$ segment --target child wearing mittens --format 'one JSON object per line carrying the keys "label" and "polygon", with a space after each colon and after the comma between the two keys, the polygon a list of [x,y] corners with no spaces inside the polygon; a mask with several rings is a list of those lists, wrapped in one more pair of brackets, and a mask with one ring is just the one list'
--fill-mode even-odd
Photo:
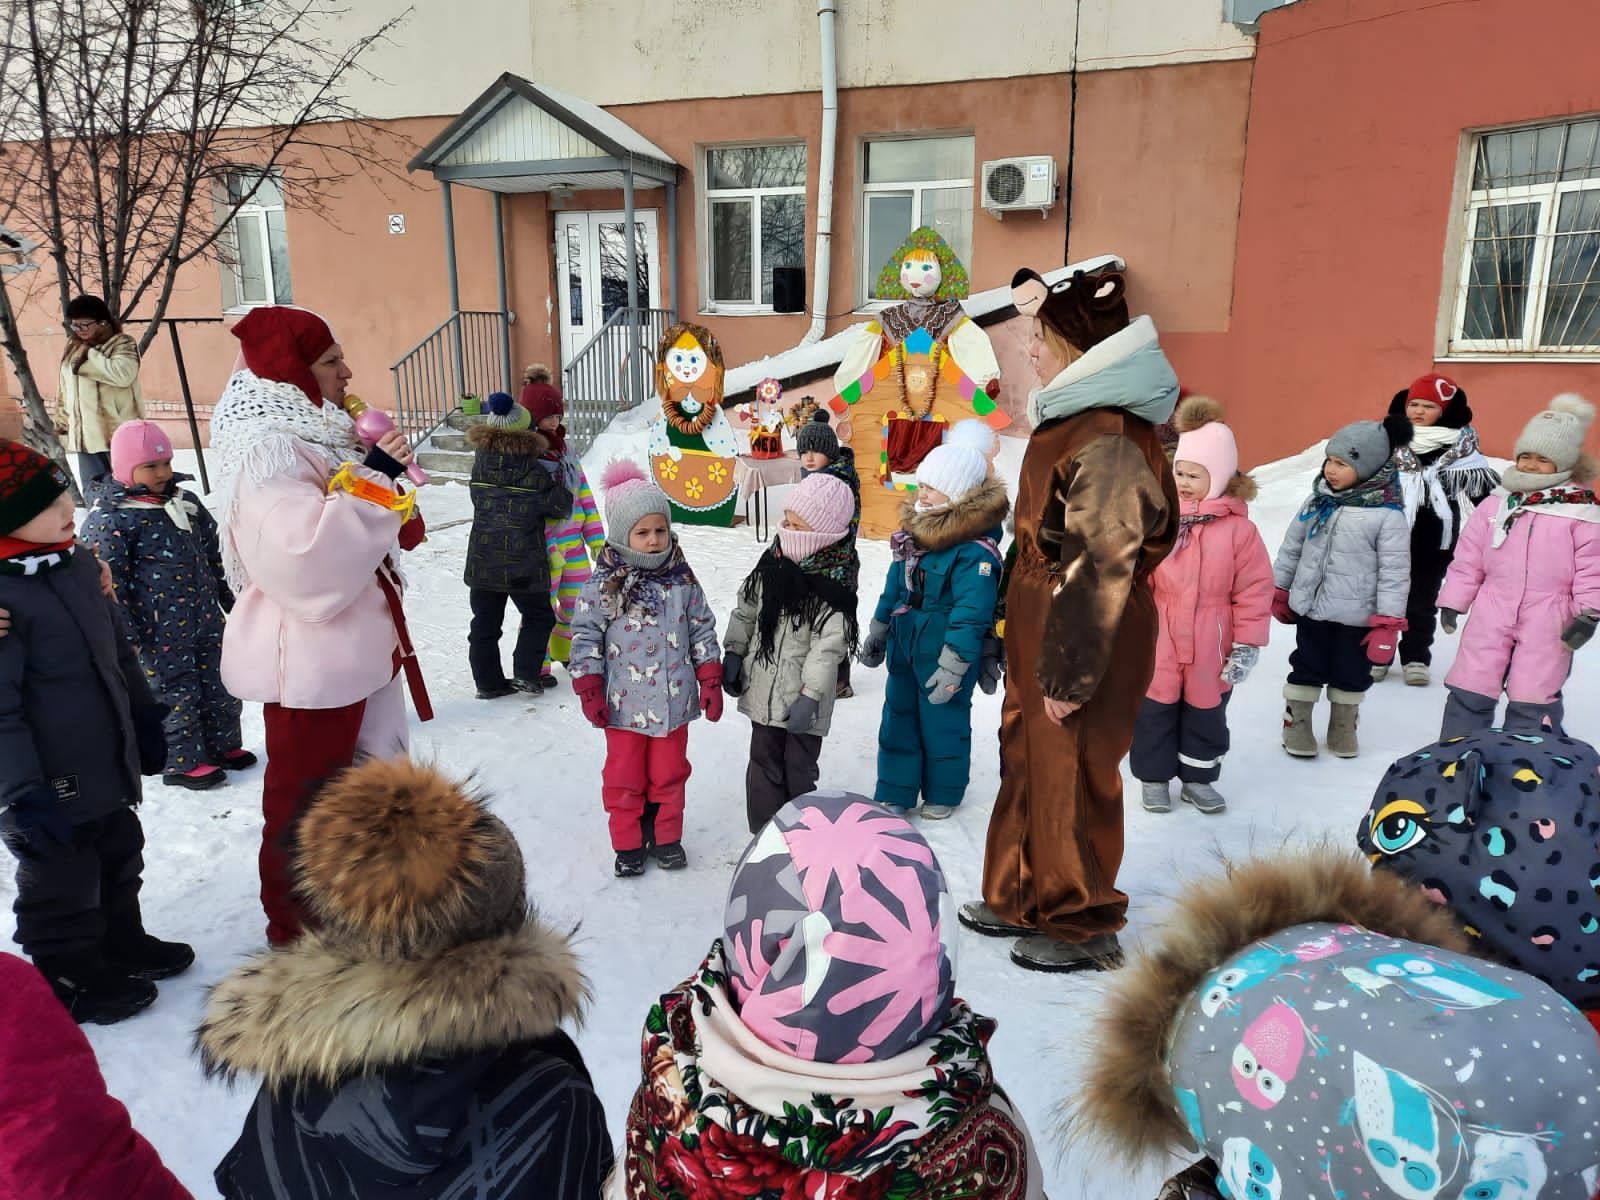
{"label": "child wearing mittens", "polygon": [[680,870],[688,864],[681,842],[686,785],[692,770],[686,751],[689,724],[702,714],[715,723],[723,713],[722,670],[714,615],[671,527],[669,503],[636,463],[620,460],[607,467],[602,480],[609,534],[592,575],[578,596],[573,617],[570,673],[586,719],[606,734],[607,752],[602,774],[602,798],[608,816],[617,877],[639,876],[651,856],[663,870]]}
{"label": "child wearing mittens", "polygon": [[814,472],[788,492],[781,528],[742,586],[724,640],[722,686],[752,723],[750,759],[746,774],[747,816],[751,833],[757,832],[788,802],[813,790],[818,779],[820,754],[836,700],[839,661],[856,649],[855,594],[848,584],[848,567],[835,550],[848,535],[855,501],[847,484],[831,475]]}
{"label": "child wearing mittens", "polygon": [[1332,710],[1327,729],[1327,748],[1335,757],[1354,758],[1359,753],[1357,722],[1360,703],[1374,682],[1372,668],[1393,662],[1410,590],[1410,535],[1393,453],[1410,442],[1412,427],[1403,417],[1388,417],[1381,423],[1361,420],[1341,428],[1327,441],[1326,458],[1309,497],[1291,522],[1274,565],[1273,617],[1296,628],[1296,644],[1285,689],[1284,750],[1293,757],[1315,758],[1319,749],[1312,723],[1313,712],[1326,686]]}
{"label": "child wearing mittens", "polygon": [[1460,615],[1471,610],[1455,662],[1445,680],[1449,694],[1440,737],[1448,738],[1492,726],[1502,690],[1508,698],[1504,729],[1536,734],[1548,724],[1561,733],[1563,688],[1572,667],[1573,653],[1590,641],[1600,617],[1600,503],[1593,486],[1595,463],[1582,452],[1583,437],[1594,418],[1594,407],[1576,395],[1560,395],[1528,423],[1515,445],[1515,465],[1503,473],[1502,484],[1474,512],[1465,527],[1439,599],[1441,626],[1454,634]]}
{"label": "child wearing mittens", "polygon": [[999,544],[1009,506],[1003,485],[990,472],[986,457],[968,445],[947,443],[932,450],[917,467],[915,499],[902,507],[902,528],[890,538],[894,559],[861,653],[862,664],[875,668],[887,659],[889,676],[879,735],[876,800],[905,812],[923,800],[922,815],[933,820],[949,817],[964,797],[970,773],[971,703],[986,635],[992,631],[1003,566]]}
{"label": "child wearing mittens", "polygon": [[1180,433],[1173,470],[1180,506],[1180,531],[1173,551],[1158,567],[1151,582],[1160,619],[1156,669],[1135,727],[1129,766],[1143,785],[1143,808],[1154,813],[1171,811],[1170,780],[1181,780],[1180,799],[1205,814],[1224,812],[1225,800],[1215,788],[1230,741],[1226,714],[1233,687],[1245,680],[1269,637],[1274,588],[1271,562],[1260,534],[1248,516],[1247,503],[1257,495],[1254,481],[1238,471],[1238,449],[1231,429],[1222,422],[1220,405],[1204,397],[1189,397],[1178,406],[1174,421]]}

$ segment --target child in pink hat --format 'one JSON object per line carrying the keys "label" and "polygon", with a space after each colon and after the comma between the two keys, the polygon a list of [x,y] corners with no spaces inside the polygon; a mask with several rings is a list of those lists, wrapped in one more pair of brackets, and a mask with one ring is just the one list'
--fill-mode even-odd
{"label": "child in pink hat", "polygon": [[1254,481],[1240,472],[1234,434],[1221,419],[1221,406],[1203,397],[1189,397],[1179,406],[1174,420],[1180,435],[1172,466],[1180,504],[1180,531],[1174,550],[1158,567],[1151,581],[1160,621],[1155,672],[1135,725],[1130,764],[1134,776],[1142,781],[1144,809],[1162,814],[1171,810],[1171,780],[1181,781],[1180,798],[1204,814],[1222,813],[1226,803],[1215,787],[1231,739],[1225,715],[1233,687],[1245,680],[1268,640],[1274,591],[1271,560],[1262,538],[1247,514],[1247,503],[1257,495]]}
{"label": "child in pink hat", "polygon": [[752,834],[789,801],[812,790],[819,776],[819,758],[836,700],[839,663],[856,649],[857,631],[849,533],[856,503],[850,487],[836,476],[814,472],[788,493],[781,529],[742,586],[724,640],[722,686],[752,723],[751,754],[746,776],[747,814]]}
{"label": "child in pink hat", "polygon": [[224,577],[216,522],[199,500],[179,485],[191,477],[173,472],[171,440],[157,423],[136,419],[118,426],[110,442],[111,477],[105,481],[80,535],[110,569],[143,668],[159,700],[169,709],[165,722],[168,751],[162,780],[168,785],[200,790],[224,784],[227,770],[252,767],[257,760],[241,743],[241,703],[223,687],[220,669],[224,613],[232,609],[234,597]]}

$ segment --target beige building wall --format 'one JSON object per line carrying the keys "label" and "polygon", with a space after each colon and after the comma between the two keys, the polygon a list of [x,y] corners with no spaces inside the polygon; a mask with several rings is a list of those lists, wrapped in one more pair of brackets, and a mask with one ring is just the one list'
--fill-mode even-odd
{"label": "beige building wall", "polygon": [[[460,0],[419,0],[407,22],[363,61],[373,78],[352,77],[347,88],[358,109],[380,118],[455,115],[502,72],[512,72],[603,105],[809,92],[820,88],[817,0]],[[850,89],[1059,74],[1072,69],[1076,41],[1080,68],[1088,70],[1204,62],[1251,56],[1253,39],[1222,19],[1221,4],[1212,0],[837,0],[839,86]],[[348,38],[375,29],[394,12],[393,0],[350,0],[337,32]]]}

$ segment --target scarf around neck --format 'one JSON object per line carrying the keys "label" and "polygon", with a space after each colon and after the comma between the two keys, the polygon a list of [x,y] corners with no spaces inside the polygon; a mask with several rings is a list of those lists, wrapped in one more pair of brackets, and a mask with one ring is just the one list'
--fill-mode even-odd
{"label": "scarf around neck", "polygon": [[221,540],[225,575],[236,594],[250,583],[233,541],[233,525],[239,489],[257,487],[271,477],[294,470],[297,443],[308,447],[326,462],[329,478],[345,462],[360,462],[366,454],[351,417],[336,404],[313,405],[298,385],[265,379],[244,368],[232,376],[211,417],[211,449],[218,462],[218,519],[225,533]]}
{"label": "scarf around neck", "polygon": [[19,576],[34,576],[67,566],[76,550],[76,538],[53,544],[34,543],[6,535],[0,535],[0,574]]}
{"label": "scarf around neck", "polygon": [[[934,1200],[1022,1200],[1028,1194],[1026,1138],[1019,1126],[991,1103],[1004,1096],[995,1083],[986,1047],[996,1025],[957,999],[935,1035],[895,1058],[843,1067],[794,1058],[766,1045],[743,1025],[732,997],[724,945],[719,939],[695,976],[662,997],[646,1017],[641,1053],[642,1079],[629,1114],[623,1162],[628,1193],[684,1200],[708,1196],[765,1195],[847,1200],[900,1196]],[[965,1160],[971,1170],[951,1170]],[[981,1154],[966,1139],[981,1141]]]}
{"label": "scarf around neck", "polygon": [[[1396,450],[1393,460],[1399,475],[1405,512],[1409,523],[1414,525],[1417,514],[1425,501],[1442,524],[1440,549],[1449,548],[1455,530],[1468,514],[1476,499],[1489,493],[1501,480],[1489,459],[1482,454],[1476,429],[1469,425],[1458,430],[1439,426],[1413,427],[1413,442]],[[1429,454],[1446,447],[1445,451],[1436,461],[1423,465],[1418,454]]]}
{"label": "scarf around neck", "polygon": [[669,549],[658,555],[645,555],[608,541],[598,555],[595,568],[603,613],[609,618],[614,619],[625,614],[659,616],[663,609],[667,592],[675,586],[697,586],[697,580],[674,533]]}
{"label": "scarf around neck", "polygon": [[1179,386],[1177,376],[1159,343],[1156,327],[1149,316],[1141,316],[1122,330],[1094,346],[1029,397],[1029,416],[1034,427],[1096,408],[1119,408],[1158,426],[1171,417],[1176,405]]}
{"label": "scarf around neck", "polygon": [[1403,500],[1396,466],[1391,459],[1373,477],[1337,493],[1331,489],[1319,471],[1310,496],[1299,511],[1297,520],[1310,523],[1307,537],[1316,537],[1340,508],[1358,508],[1362,509],[1391,508],[1403,511]]}
{"label": "scarf around neck", "polygon": [[[1525,516],[1546,516],[1600,524],[1600,500],[1593,489],[1571,483],[1558,483],[1536,490],[1518,492],[1502,488],[1504,500],[1494,522],[1492,545],[1497,548],[1504,542],[1513,524]],[[1557,476],[1541,476],[1548,481]]]}
{"label": "scarf around neck", "polygon": [[856,598],[847,585],[821,569],[814,557],[797,561],[781,553],[776,538],[773,545],[761,557],[741,588],[741,599],[757,606],[757,630],[752,649],[753,661],[766,664],[774,660],[780,623],[787,622],[793,630],[807,628],[817,634],[836,612],[844,617],[847,654],[854,656],[858,640]]}

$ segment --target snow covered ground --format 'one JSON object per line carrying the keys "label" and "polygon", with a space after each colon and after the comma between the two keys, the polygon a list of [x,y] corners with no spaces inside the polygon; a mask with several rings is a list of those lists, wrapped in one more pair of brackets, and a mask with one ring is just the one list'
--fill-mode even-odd
{"label": "snow covered ground", "polygon": [[[689,742],[695,767],[686,821],[687,873],[615,880],[599,796],[602,742],[565,688],[535,700],[475,701],[466,662],[467,594],[459,578],[471,511],[466,488],[448,483],[424,493],[431,540],[408,558],[408,612],[437,710],[436,721],[413,729],[414,750],[454,772],[474,773],[522,842],[535,898],[549,920],[574,928],[597,999],[578,1037],[617,1135],[638,1076],[638,1039],[644,1012],[654,996],[692,971],[717,933],[728,876],[746,841],[742,788],[749,725],[731,707],[720,725],[697,723]],[[199,960],[189,975],[163,984],[157,1005],[121,1026],[89,1030],[112,1090],[196,1196],[214,1196],[210,1171],[237,1135],[253,1088],[228,1089],[202,1080],[190,1047],[207,987],[262,944],[263,920],[256,898],[260,770],[204,795],[149,786],[142,816],[148,837],[144,897],[148,927],[161,936],[193,941]],[[1185,807],[1162,817],[1131,807],[1121,886],[1133,897],[1127,942],[1134,945],[1159,918],[1182,879],[1217,869],[1216,857],[1322,835],[1347,845],[1388,762],[1435,739],[1444,698],[1440,679],[1454,651],[1453,639],[1442,638],[1431,689],[1409,689],[1394,679],[1375,688],[1364,709],[1359,760],[1290,761],[1279,748],[1280,690],[1293,637],[1274,626],[1272,646],[1231,707],[1234,744],[1221,785],[1231,804],[1227,814],[1209,818]],[[1053,1199],[1153,1196],[1159,1169],[1137,1179],[1075,1151],[1067,1156],[1057,1137],[1060,1102],[1075,1091],[1089,1047],[1083,1043],[1099,987],[1097,977],[1030,975],[1010,965],[1006,944],[961,933],[959,989],[976,1008],[1000,1020],[993,1050],[999,1078],[1020,1106],[1039,1142]],[[974,714],[975,762],[967,804],[953,820],[923,826],[959,899],[978,896],[987,815],[996,789],[999,698],[978,696]],[[823,752],[823,784],[871,794],[883,674],[857,669],[857,698],[842,704]],[[739,583],[760,552],[750,530],[685,530],[686,550],[724,623]],[[1315,449],[1256,471],[1263,495],[1252,511],[1273,551],[1322,457]],[[1568,713],[1578,736],[1600,737],[1600,664],[1591,650],[1568,692]],[[644,416],[630,412],[590,452],[590,476],[615,455],[643,453]],[[863,543],[864,579],[881,582],[889,559],[885,545]],[[10,867],[0,882],[0,933],[10,936]],[[262,749],[259,708],[247,707],[247,745]],[[1013,480],[1024,443],[1008,438],[1002,466]]]}

